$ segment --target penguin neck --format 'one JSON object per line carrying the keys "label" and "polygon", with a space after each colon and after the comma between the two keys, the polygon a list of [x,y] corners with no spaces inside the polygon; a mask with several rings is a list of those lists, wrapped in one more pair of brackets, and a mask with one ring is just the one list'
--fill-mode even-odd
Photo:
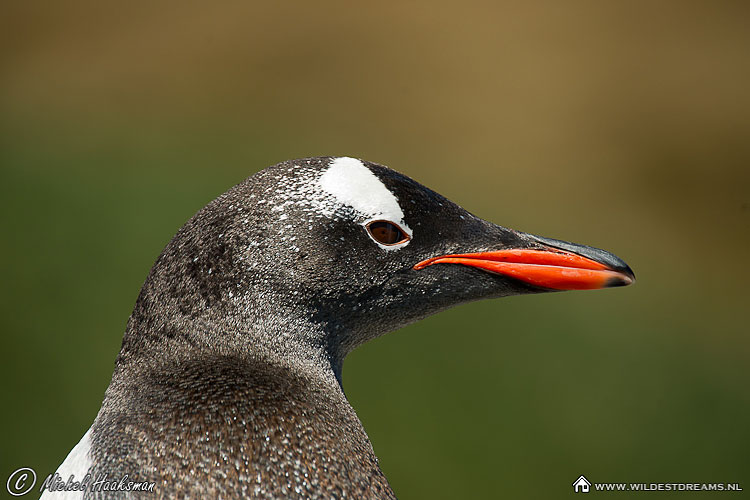
{"label": "penguin neck", "polygon": [[[156,475],[154,479],[174,486],[175,492],[197,480],[211,485],[212,468],[200,466],[184,483],[179,468],[164,466],[172,459],[191,464],[218,463],[222,460],[238,464],[240,476],[261,477],[270,484],[288,484],[290,470],[302,470],[311,481],[323,484],[346,484],[356,477],[381,489],[385,498],[394,498],[380,469],[365,430],[340,387],[340,376],[335,376],[333,367],[319,359],[308,349],[291,353],[280,349],[268,337],[278,338],[279,329],[266,330],[260,322],[253,331],[240,333],[212,331],[219,334],[221,342],[192,343],[185,338],[162,339],[137,352],[123,350],[93,429],[95,462],[100,469],[121,475],[133,472],[133,464]],[[269,456],[279,458],[278,466],[268,467]],[[131,321],[127,334],[135,334],[138,326]],[[203,322],[195,328],[209,326]]]}
{"label": "penguin neck", "polygon": [[325,325],[310,320],[315,314],[311,312],[294,309],[282,312],[278,309],[272,314],[263,315],[253,320],[253,327],[239,336],[240,348],[252,355],[260,351],[272,360],[293,369],[301,368],[315,372],[323,371],[334,376],[338,385],[343,391],[342,372],[344,356],[338,350],[331,348],[329,340],[332,336]]}
{"label": "penguin neck", "polygon": [[116,363],[119,368],[137,363],[168,363],[203,356],[227,355],[256,362],[261,361],[276,366],[284,367],[302,376],[335,380],[337,387],[343,391],[342,376],[343,354],[329,347],[330,334],[323,325],[310,321],[311,314],[298,310],[280,311],[277,306],[272,313],[261,308],[251,313],[231,313],[186,317],[171,310],[169,314],[160,313],[158,320],[136,307],[128,322],[121,350]]}

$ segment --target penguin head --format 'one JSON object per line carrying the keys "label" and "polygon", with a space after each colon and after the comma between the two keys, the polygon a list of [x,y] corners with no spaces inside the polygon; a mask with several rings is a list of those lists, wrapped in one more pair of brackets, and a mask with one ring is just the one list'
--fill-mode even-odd
{"label": "penguin head", "polygon": [[261,171],[214,200],[187,222],[160,256],[143,288],[131,320],[148,317],[157,303],[175,317],[247,332],[258,327],[286,330],[283,336],[303,335],[309,325],[322,334],[306,342],[320,342],[330,357],[339,360],[363,342],[455,305],[484,298],[558,290],[596,288],[630,284],[634,274],[622,260],[603,250],[527,234],[484,221],[442,196],[387,167],[347,157],[321,157],[284,162]]}

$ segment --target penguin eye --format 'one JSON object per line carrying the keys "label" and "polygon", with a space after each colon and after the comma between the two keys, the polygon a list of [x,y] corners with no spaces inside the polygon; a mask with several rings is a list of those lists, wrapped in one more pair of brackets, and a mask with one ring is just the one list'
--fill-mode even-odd
{"label": "penguin eye", "polygon": [[395,223],[383,220],[369,222],[366,227],[372,238],[383,245],[394,245],[403,243],[409,240],[409,236],[397,225]]}

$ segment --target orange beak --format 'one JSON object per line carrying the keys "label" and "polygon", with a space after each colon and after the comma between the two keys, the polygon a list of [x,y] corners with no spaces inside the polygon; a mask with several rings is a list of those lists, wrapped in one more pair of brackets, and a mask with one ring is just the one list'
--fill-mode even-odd
{"label": "orange beak", "polygon": [[615,269],[607,265],[584,256],[561,250],[550,248],[545,250],[535,249],[511,249],[463,254],[452,254],[430,258],[417,263],[413,268],[418,270],[434,264],[458,264],[478,268],[485,271],[510,277],[535,286],[556,290],[583,290],[628,285],[634,282],[634,275],[629,268]]}

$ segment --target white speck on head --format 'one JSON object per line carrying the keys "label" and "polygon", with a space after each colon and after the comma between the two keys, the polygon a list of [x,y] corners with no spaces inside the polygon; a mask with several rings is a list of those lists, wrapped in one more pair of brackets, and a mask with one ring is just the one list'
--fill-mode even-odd
{"label": "white speck on head", "polygon": [[[351,207],[364,217],[363,226],[374,220],[387,220],[397,223],[411,238],[412,232],[404,220],[404,214],[395,196],[380,180],[376,175],[359,160],[347,157],[333,159],[329,167],[320,179],[320,185],[324,191],[335,199],[338,203]],[[398,245],[385,245],[373,240],[379,246],[387,250],[395,250],[405,246],[408,242]]]}

